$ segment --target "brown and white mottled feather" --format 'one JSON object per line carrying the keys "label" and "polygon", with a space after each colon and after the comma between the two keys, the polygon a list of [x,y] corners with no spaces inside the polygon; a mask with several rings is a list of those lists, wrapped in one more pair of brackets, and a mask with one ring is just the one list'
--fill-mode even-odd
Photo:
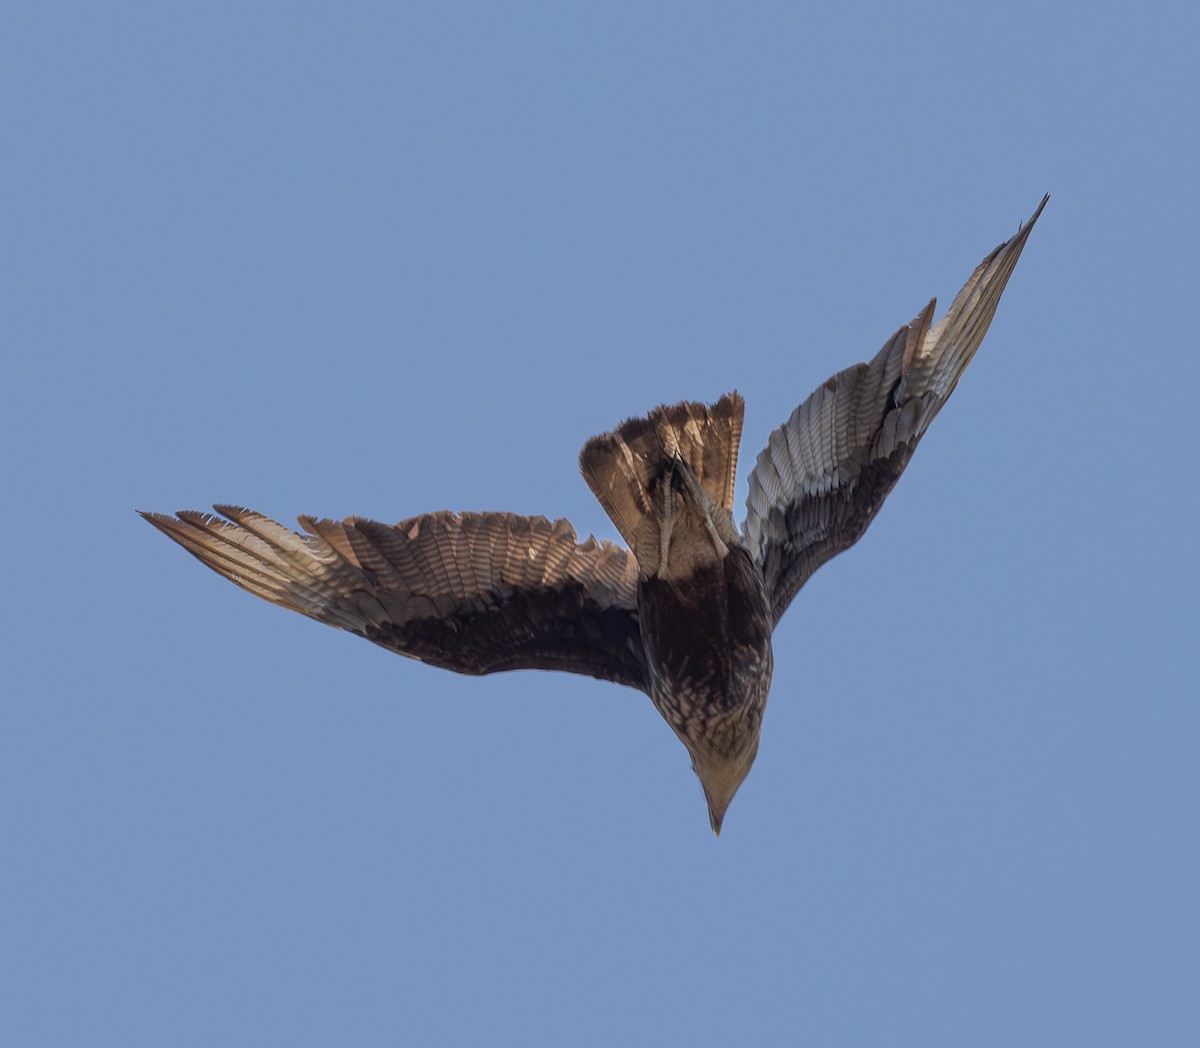
{"label": "brown and white mottled feather", "polygon": [[353,516],[342,522],[299,517],[306,534],[298,534],[254,511],[224,505],[215,507],[223,517],[183,510],[175,517],[145,512],[145,518],[215,571],[254,595],[327,624],[364,636],[385,648],[436,666],[471,675],[526,668],[570,671],[646,690],[646,675],[637,615],[636,564],[626,549],[590,539],[579,545],[570,522],[502,513],[432,513],[389,525]]}
{"label": "brown and white mottled feather", "polygon": [[656,573],[659,567],[662,508],[653,502],[665,465],[678,457],[698,482],[731,539],[736,533],[731,514],[744,409],[743,397],[734,391],[711,405],[689,402],[661,406],[642,417],[627,419],[614,431],[590,439],[580,453],[580,469],[587,483],[636,556],[643,577]]}
{"label": "brown and white mottled feather", "polygon": [[813,572],[832,557],[853,545],[866,529],[910,459],[926,429],[951,394],[986,333],[1002,293],[1047,197],[1015,236],[995,249],[976,269],[945,315],[930,327],[936,300],[931,301],[912,323],[896,332],[871,362],[852,366],[829,379],[794,411],[788,422],[773,432],[750,477],[743,541],[767,582],[775,623]]}

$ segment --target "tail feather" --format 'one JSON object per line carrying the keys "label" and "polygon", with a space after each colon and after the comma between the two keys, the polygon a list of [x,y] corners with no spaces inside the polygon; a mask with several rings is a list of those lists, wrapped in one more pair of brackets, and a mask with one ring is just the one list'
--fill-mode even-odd
{"label": "tail feather", "polygon": [[650,538],[642,523],[657,514],[652,493],[664,471],[678,458],[686,464],[713,504],[727,511],[732,510],[738,452],[743,421],[744,403],[739,393],[732,392],[711,406],[689,401],[657,408],[646,416],[627,420],[614,431],[590,439],[580,454],[580,469],[587,483],[636,556],[639,544]]}

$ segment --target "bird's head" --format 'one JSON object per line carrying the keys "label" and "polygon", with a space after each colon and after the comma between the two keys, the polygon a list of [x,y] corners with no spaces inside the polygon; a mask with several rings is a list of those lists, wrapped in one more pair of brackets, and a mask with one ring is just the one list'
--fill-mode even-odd
{"label": "bird's head", "polygon": [[749,772],[757,754],[758,740],[757,735],[749,745],[731,755],[721,755],[693,752],[693,767],[702,784],[707,802],[711,826],[715,835],[719,835],[726,811],[733,797]]}

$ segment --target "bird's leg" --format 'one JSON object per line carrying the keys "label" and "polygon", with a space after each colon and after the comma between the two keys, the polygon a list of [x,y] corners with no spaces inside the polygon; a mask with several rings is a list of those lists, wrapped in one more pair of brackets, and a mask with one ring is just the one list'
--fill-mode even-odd
{"label": "bird's leg", "polygon": [[[674,485],[674,476],[663,478],[666,482],[659,485],[661,496],[661,503],[659,511],[659,539],[660,545],[659,558],[660,570],[665,569],[668,563],[668,555],[675,518]],[[672,474],[674,474],[675,466],[673,462],[672,467]],[[677,457],[675,463],[679,461]]]}

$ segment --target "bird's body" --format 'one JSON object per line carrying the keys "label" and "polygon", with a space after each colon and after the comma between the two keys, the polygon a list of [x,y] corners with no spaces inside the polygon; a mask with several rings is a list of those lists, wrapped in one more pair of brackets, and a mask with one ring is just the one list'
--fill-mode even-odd
{"label": "bird's body", "polygon": [[760,732],[772,680],[773,655],[768,602],[761,576],[743,549],[736,547],[675,585],[651,578],[639,586],[639,611],[650,674],[650,696],[657,709],[687,748],[705,791],[714,830],[718,833],[726,808],[757,755]]}
{"label": "bird's body", "polygon": [[980,344],[1043,202],[1029,223],[982,262],[941,321],[932,326],[933,302],[889,340],[871,362],[848,368],[819,387],[771,437],[750,478],[748,517],[739,532],[731,514],[744,404],[735,392],[710,405],[688,402],[661,407],[586,443],[580,470],[629,547],[577,540],[570,523],[504,513],[429,513],[392,526],[352,517],[341,522],[301,517],[302,536],[250,510],[218,505],[227,520],[190,511],[145,518],[215,570],[258,596],[433,665],[475,675],[520,668],[565,669],[644,690],[687,749],[704,788],[713,830],[719,832],[727,806],[755,760],[773,669],[772,632],[794,596],[817,568],[860,538]]}
{"label": "bird's body", "polygon": [[638,619],[647,668],[647,690],[657,709],[687,748],[705,788],[714,829],[719,829],[725,808],[753,762],[771,680],[773,623],[764,579],[746,551],[730,514],[744,404],[735,392],[710,405],[688,403],[659,408],[587,443],[580,456],[582,474],[630,547],[638,565]]}

